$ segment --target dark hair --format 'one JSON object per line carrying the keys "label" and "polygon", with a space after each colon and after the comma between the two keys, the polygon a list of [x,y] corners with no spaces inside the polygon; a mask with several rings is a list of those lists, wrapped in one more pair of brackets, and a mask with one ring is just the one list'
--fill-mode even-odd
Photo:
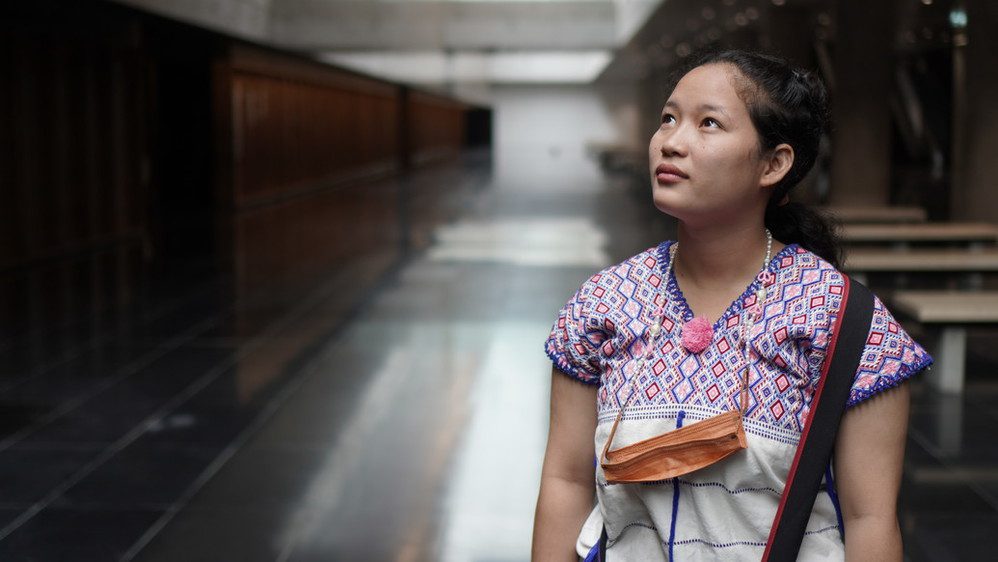
{"label": "dark hair", "polygon": [[818,155],[820,142],[828,123],[827,91],[821,80],[814,73],[794,67],[786,60],[766,54],[740,50],[705,51],[690,57],[671,77],[668,92],[672,91],[682,76],[697,67],[709,64],[732,64],[746,80],[736,90],[746,105],[752,122],[758,132],[761,152],[765,153],[783,142],[793,147],[794,161],[789,171],[774,187],[765,212],[765,224],[775,238],[786,243],[796,243],[818,255],[838,268],[841,264],[841,250],[834,221],[807,206],[795,201],[780,205],[784,198],[811,170]]}

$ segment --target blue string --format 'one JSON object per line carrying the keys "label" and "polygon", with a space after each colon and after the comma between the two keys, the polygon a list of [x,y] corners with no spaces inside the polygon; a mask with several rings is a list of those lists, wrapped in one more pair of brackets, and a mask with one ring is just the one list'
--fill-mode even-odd
{"label": "blue string", "polygon": [[844,534],[845,530],[843,522],[841,510],[837,493],[831,470],[831,462],[830,460],[825,472],[825,477],[827,486],[826,490],[834,506],[841,539],[845,540]]}
{"label": "blue string", "polygon": [[[672,518],[668,545],[669,561],[674,560],[673,548],[675,540],[675,535],[679,501],[679,495],[680,491],[678,478],[673,478],[673,484],[674,490],[672,512]],[[683,409],[678,412],[676,423],[676,429],[682,428],[685,412]]]}

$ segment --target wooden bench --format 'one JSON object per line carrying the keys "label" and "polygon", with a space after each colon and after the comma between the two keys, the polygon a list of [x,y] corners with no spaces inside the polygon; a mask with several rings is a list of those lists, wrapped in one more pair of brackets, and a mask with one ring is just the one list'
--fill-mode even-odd
{"label": "wooden bench", "polygon": [[966,332],[969,327],[982,326],[998,326],[998,291],[959,292],[955,291],[897,291],[890,300],[892,312],[910,317],[929,329],[938,330],[938,339],[930,352],[936,360],[929,380],[932,385],[945,393],[961,393],[964,387],[966,347]]}
{"label": "wooden bench", "polygon": [[919,223],[927,220],[927,215],[924,209],[917,207],[870,206],[825,206],[818,209],[823,212],[831,215],[843,223]]}
{"label": "wooden bench", "polygon": [[948,222],[944,223],[896,224],[845,224],[840,233],[843,242],[850,244],[888,244],[905,247],[914,243],[958,243],[972,245],[992,245],[998,242],[998,225],[987,223],[969,223]]}
{"label": "wooden bench", "polygon": [[896,273],[899,288],[905,284],[907,273],[940,273],[961,276],[961,286],[968,289],[980,289],[983,284],[983,274],[998,272],[998,248],[956,249],[911,249],[905,250],[874,248],[855,248],[847,251],[844,264],[842,269],[861,282],[865,282],[869,273]]}
{"label": "wooden bench", "polygon": [[998,271],[998,248],[985,248],[974,250],[952,249],[914,249],[903,251],[875,248],[859,248],[847,250],[844,271],[851,272],[988,272]]}

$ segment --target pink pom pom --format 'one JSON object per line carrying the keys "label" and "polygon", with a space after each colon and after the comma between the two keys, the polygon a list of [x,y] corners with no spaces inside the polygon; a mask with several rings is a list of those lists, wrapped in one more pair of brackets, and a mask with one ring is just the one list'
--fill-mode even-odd
{"label": "pink pom pom", "polygon": [[703,317],[696,317],[685,324],[682,330],[681,341],[683,347],[692,353],[698,353],[704,350],[713,338],[713,331],[712,326],[709,320]]}

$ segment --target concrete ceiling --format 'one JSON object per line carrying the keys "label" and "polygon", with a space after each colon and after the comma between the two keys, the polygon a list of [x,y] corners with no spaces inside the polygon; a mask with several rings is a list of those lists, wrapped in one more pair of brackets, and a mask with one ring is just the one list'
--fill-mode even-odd
{"label": "concrete ceiling", "polygon": [[616,6],[611,0],[469,2],[465,1],[427,1],[389,2],[365,0],[274,0],[271,10],[271,39],[288,48],[312,52],[340,50],[454,50],[459,51],[530,50],[611,49],[620,43],[616,31]]}
{"label": "concrete ceiling", "polygon": [[[637,81],[669,67],[694,49],[717,42],[732,44],[757,42],[780,50],[789,41],[819,42],[831,30],[833,0],[169,0],[112,0],[150,12],[394,80],[453,91],[470,88],[486,91],[491,85],[505,83],[586,83],[596,80],[616,84]],[[926,1],[907,0],[909,4],[922,6]]]}
{"label": "concrete ceiling", "polygon": [[124,4],[220,32],[285,49],[388,78],[425,85],[520,83],[580,83],[594,80],[612,58],[614,50],[624,45],[663,0],[170,0],[114,0]]}

